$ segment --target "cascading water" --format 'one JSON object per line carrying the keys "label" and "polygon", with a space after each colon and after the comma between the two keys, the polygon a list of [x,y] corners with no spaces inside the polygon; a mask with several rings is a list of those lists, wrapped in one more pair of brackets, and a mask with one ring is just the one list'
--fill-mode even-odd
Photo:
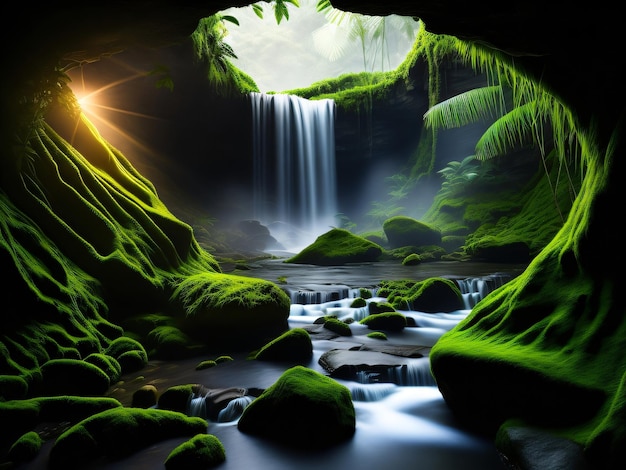
{"label": "cascading water", "polygon": [[250,93],[253,121],[253,155],[254,169],[253,192],[253,217],[269,228],[272,235],[289,251],[298,251],[315,240],[320,235],[336,225],[337,201],[335,159],[335,136],[334,131],[335,105],[333,100],[307,100],[294,95],[278,94]]}

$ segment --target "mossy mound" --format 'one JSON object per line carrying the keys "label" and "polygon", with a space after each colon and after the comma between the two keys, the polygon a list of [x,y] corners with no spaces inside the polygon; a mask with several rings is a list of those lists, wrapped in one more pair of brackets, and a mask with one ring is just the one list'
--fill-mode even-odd
{"label": "mossy mound", "polygon": [[126,408],[122,407],[98,413],[74,425],[60,436],[51,448],[49,458],[49,469],[82,469],[101,457],[121,458],[160,441],[177,437],[191,436],[207,432],[207,422],[200,418],[188,417],[181,413],[166,410],[152,409]]}
{"label": "mossy mound", "polygon": [[195,341],[175,326],[169,326],[164,325],[156,327],[150,331],[146,339],[145,344],[148,349],[150,358],[165,360],[176,360],[191,357],[199,354],[203,351],[204,347],[201,343]]}
{"label": "mossy mound", "polygon": [[411,253],[411,254],[405,257],[402,261],[402,265],[408,266],[412,266],[420,264],[422,261],[422,259],[419,254],[415,253]]}
{"label": "mossy mound", "polygon": [[352,332],[348,324],[336,318],[327,318],[324,323],[324,328],[325,328],[341,336],[351,336]]}
{"label": "mossy mound", "polygon": [[168,470],[199,470],[213,467],[225,461],[226,457],[225,448],[216,436],[209,434],[198,434],[187,441],[174,448],[168,456],[165,462],[165,468]]}
{"label": "mossy mound", "polygon": [[120,365],[122,374],[124,374],[137,371],[145,367],[148,361],[148,356],[142,344],[135,339],[127,336],[121,336],[112,341],[105,351],[105,354],[116,359]]}
{"label": "mossy mound", "polygon": [[10,448],[7,455],[7,460],[15,464],[17,464],[33,460],[39,452],[44,441],[36,431],[30,431],[21,436]]}
{"label": "mossy mound", "polygon": [[407,325],[407,320],[405,316],[398,312],[386,312],[377,314],[370,315],[361,320],[359,323],[368,326],[368,328],[373,330],[394,331],[402,331]]}
{"label": "mossy mound", "polygon": [[355,411],[349,389],[330,378],[303,366],[296,366],[285,371],[275,383],[267,389],[245,409],[238,423],[238,429],[243,432],[266,438],[278,443],[290,446],[311,448],[330,447],[351,438],[354,434],[356,426]]}
{"label": "mossy mound", "polygon": [[179,281],[171,298],[184,306],[184,314],[177,319],[177,327],[184,333],[195,340],[200,341],[212,350],[225,348],[241,350],[260,346],[288,328],[287,321],[290,309],[290,300],[286,293],[273,283],[264,280],[234,275],[207,272],[186,277]]}
{"label": "mossy mound", "polygon": [[294,328],[285,332],[281,335],[265,345],[259,350],[252,355],[254,359],[265,361],[277,361],[296,362],[307,361],[311,359],[313,352],[312,342],[309,334],[304,328]]}
{"label": "mossy mound", "polygon": [[84,361],[92,364],[98,367],[108,375],[110,383],[112,384],[118,381],[121,375],[121,366],[117,360],[113,357],[105,354],[99,353],[93,353],[85,357]]}
{"label": "mossy mound", "polygon": [[383,228],[386,237],[391,248],[397,248],[405,246],[415,246],[417,247],[429,245],[441,245],[442,240],[441,231],[428,224],[406,216],[395,216],[384,221]]}
{"label": "mossy mound", "polygon": [[28,390],[28,384],[25,379],[20,376],[14,375],[0,375],[0,400],[10,400],[24,398],[26,397]]}
{"label": "mossy mound", "polygon": [[59,396],[57,397],[41,397],[22,400],[0,401],[0,421],[3,426],[3,432],[0,436],[0,448],[6,448],[21,435],[33,430],[39,423],[48,422],[66,422],[75,423],[95,413],[122,406],[120,402],[112,398],[102,397]]}
{"label": "mossy mound", "polygon": [[430,313],[439,312],[450,312],[463,309],[464,305],[462,294],[457,284],[453,281],[449,279],[438,277],[434,277],[421,281],[400,280],[398,281],[383,281],[377,295],[387,298],[390,303],[397,309],[402,310],[412,310]]}
{"label": "mossy mound", "polygon": [[348,263],[374,262],[379,260],[382,255],[384,250],[381,246],[362,237],[354,234],[344,229],[335,228],[317,237],[316,241],[305,248],[299,253],[284,262],[289,263],[320,265],[324,266],[341,265]]}
{"label": "mossy mound", "polygon": [[94,396],[99,395],[104,395],[110,386],[109,376],[99,367],[87,361],[72,359],[53,359],[45,363],[41,368],[42,378],[42,394],[51,396],[60,395]]}

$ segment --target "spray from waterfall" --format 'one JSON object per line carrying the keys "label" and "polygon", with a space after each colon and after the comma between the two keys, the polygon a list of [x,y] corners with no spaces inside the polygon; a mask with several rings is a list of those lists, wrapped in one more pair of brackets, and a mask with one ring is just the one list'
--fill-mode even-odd
{"label": "spray from waterfall", "polygon": [[253,156],[254,168],[253,191],[253,217],[269,228],[272,235],[289,251],[298,251],[314,241],[316,237],[336,226],[337,202],[335,156],[335,136],[334,132],[335,104],[333,100],[309,100],[292,95],[278,94],[250,93],[253,121]]}

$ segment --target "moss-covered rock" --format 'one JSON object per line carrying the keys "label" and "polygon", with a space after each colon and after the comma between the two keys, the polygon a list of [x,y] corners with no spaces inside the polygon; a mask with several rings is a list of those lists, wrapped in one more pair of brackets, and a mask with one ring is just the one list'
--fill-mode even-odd
{"label": "moss-covered rock", "polygon": [[122,407],[102,412],[89,417],[76,424],[58,437],[51,449],[48,462],[51,469],[77,469],[85,467],[100,457],[121,458],[163,440],[177,437],[192,436],[206,432],[207,424],[205,420],[195,417],[189,417],[181,413],[166,410],[154,409],[126,408]]}
{"label": "moss-covered rock", "polygon": [[42,384],[42,394],[47,395],[80,395],[93,396],[105,394],[110,385],[109,377],[102,369],[95,365],[86,361],[73,359],[54,359],[47,362],[41,367],[41,371],[43,379]]}
{"label": "moss-covered rock", "polygon": [[39,452],[44,441],[36,431],[30,431],[21,436],[10,448],[7,455],[7,460],[16,465],[25,462],[33,460]]}
{"label": "moss-covered rock", "polygon": [[462,294],[457,284],[450,279],[438,277],[434,277],[421,281],[400,280],[398,281],[382,281],[378,295],[386,298],[389,302],[400,310],[412,310],[430,313],[439,312],[450,312],[463,309],[464,305]]}
{"label": "moss-covered rock", "polygon": [[405,246],[414,246],[418,247],[428,245],[441,245],[441,231],[428,224],[406,216],[395,216],[384,221],[383,228],[387,239],[391,248],[397,248]]}
{"label": "moss-covered rock", "polygon": [[109,378],[111,384],[112,384],[118,381],[121,375],[121,366],[117,360],[112,356],[101,353],[93,353],[85,357],[84,361],[92,364],[98,367],[106,373]]}
{"label": "moss-covered rock", "polygon": [[3,431],[0,435],[0,448],[7,447],[22,434],[34,430],[39,423],[46,422],[68,422],[73,423],[81,420],[95,413],[122,406],[120,402],[112,398],[102,397],[56,396],[58,397],[42,397],[20,400],[0,401],[0,419]]}
{"label": "moss-covered rock", "polygon": [[158,391],[156,387],[152,384],[146,384],[141,387],[134,392],[132,396],[131,407],[144,408],[151,408],[157,404],[158,396]]}
{"label": "moss-covered rock", "polygon": [[384,251],[381,246],[364,238],[354,234],[344,229],[334,228],[316,238],[315,242],[305,248],[299,253],[284,262],[291,263],[321,265],[325,266],[338,265],[349,263],[369,262],[378,261],[381,257]]}
{"label": "moss-covered rock", "polygon": [[174,448],[168,456],[165,462],[165,468],[168,470],[201,470],[214,467],[225,461],[226,457],[225,448],[216,436],[209,434],[198,434],[187,441]]}
{"label": "moss-covered rock", "polygon": [[135,339],[127,336],[121,336],[112,341],[105,351],[105,354],[116,359],[120,365],[122,374],[138,371],[147,365],[148,359],[147,353],[141,343]]}
{"label": "moss-covered rock", "polygon": [[145,342],[146,347],[150,351],[149,356],[152,358],[164,360],[174,360],[186,358],[200,354],[205,346],[191,338],[177,327],[173,326],[162,325],[156,327],[149,332]]}
{"label": "moss-covered rock", "polygon": [[408,266],[412,266],[420,264],[422,261],[422,259],[420,255],[416,253],[411,253],[402,260],[402,265]]}
{"label": "moss-covered rock", "polygon": [[348,324],[336,318],[327,318],[324,324],[324,328],[325,328],[341,336],[351,336],[352,332]]}
{"label": "moss-covered rock", "polygon": [[184,384],[170,387],[161,394],[158,400],[158,408],[161,409],[186,413],[188,412],[191,400],[194,396],[194,391],[198,386],[194,384]]}
{"label": "moss-covered rock", "polygon": [[330,378],[302,366],[296,366],[284,372],[278,380],[247,407],[238,422],[238,428],[241,432],[257,435],[287,446],[314,448],[329,447],[351,438],[354,434],[356,426],[355,412],[349,389]]}
{"label": "moss-covered rock", "polygon": [[265,345],[252,355],[254,359],[265,361],[275,361],[296,362],[307,361],[311,359],[313,351],[312,341],[308,332],[302,328],[292,328],[271,341]]}
{"label": "moss-covered rock", "polygon": [[184,314],[177,318],[177,327],[188,336],[203,343],[211,350],[225,348],[242,350],[260,346],[288,328],[288,319],[290,308],[290,300],[286,293],[275,284],[269,281],[241,276],[206,272],[185,277],[178,282],[172,296],[172,301],[180,302],[184,307]]}
{"label": "moss-covered rock", "polygon": [[368,328],[375,330],[392,331],[401,331],[406,327],[407,323],[406,317],[402,314],[398,312],[387,312],[370,315],[359,321],[359,323],[368,326]]}
{"label": "moss-covered rock", "polygon": [[351,302],[350,307],[351,308],[361,308],[366,306],[367,304],[366,300],[365,299],[361,297],[357,297]]}
{"label": "moss-covered rock", "polygon": [[17,375],[0,375],[0,399],[5,400],[10,400],[24,398],[26,397],[28,390],[28,384],[25,379]]}

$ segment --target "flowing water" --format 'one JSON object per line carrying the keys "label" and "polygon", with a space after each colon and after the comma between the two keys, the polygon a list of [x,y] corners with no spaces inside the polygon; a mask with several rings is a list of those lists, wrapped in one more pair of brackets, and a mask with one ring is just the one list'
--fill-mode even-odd
{"label": "flowing water", "polygon": [[[334,379],[350,389],[356,414],[356,432],[351,440],[330,448],[311,451],[289,449],[265,439],[240,433],[236,425],[243,408],[252,400],[248,397],[234,404],[215,421],[207,420],[207,432],[216,436],[225,447],[226,461],[217,468],[224,470],[277,470],[310,469],[343,470],[350,468],[384,470],[425,469],[501,470],[507,468],[494,446],[493,437],[475,435],[459,425],[445,403],[430,372],[428,357],[410,359],[405,365],[390,372],[386,381],[367,373],[358,374],[355,380]],[[525,268],[520,265],[473,264],[438,262],[423,266],[403,267],[397,263],[315,268],[304,265],[287,266],[273,261],[260,263],[246,274],[272,280],[288,271],[294,287],[314,284],[330,287],[340,283],[351,288],[374,287],[382,279],[412,278],[418,280],[438,274],[456,279],[475,292],[464,293],[465,298],[482,296],[495,286],[492,280],[515,276]],[[161,393],[171,386],[185,384],[200,384],[208,388],[251,387],[266,388],[272,385],[286,369],[285,364],[248,360],[244,353],[234,353],[233,360],[199,371],[194,368],[204,357],[175,361],[150,361],[145,369],[125,377],[109,394],[129,406],[134,391],[146,383],[154,384]],[[433,346],[438,338],[470,313],[470,308],[452,312],[431,313],[403,311],[416,324],[400,332],[388,333],[387,344]],[[292,304],[289,322],[291,327],[310,325],[321,315],[334,315],[345,320],[362,318],[364,309],[350,308],[351,298],[346,298],[313,304]],[[85,468],[104,470],[160,469],[171,450],[187,439],[179,438],[160,442],[119,461],[98,463]],[[306,366],[328,376],[319,363],[320,356],[332,349],[349,349],[355,346],[380,341],[366,337],[369,329],[355,321],[350,324],[352,336],[317,340],[313,338],[313,358]],[[49,441],[35,461],[21,468],[45,469]],[[202,416],[202,403],[196,402],[189,410],[189,414]],[[374,297],[368,301],[384,299]]]}
{"label": "flowing water", "polygon": [[269,228],[273,235],[288,249],[297,249],[312,243],[318,235],[336,225],[337,203],[335,165],[335,105],[333,100],[308,100],[294,95],[250,93],[253,119],[253,217]]}

